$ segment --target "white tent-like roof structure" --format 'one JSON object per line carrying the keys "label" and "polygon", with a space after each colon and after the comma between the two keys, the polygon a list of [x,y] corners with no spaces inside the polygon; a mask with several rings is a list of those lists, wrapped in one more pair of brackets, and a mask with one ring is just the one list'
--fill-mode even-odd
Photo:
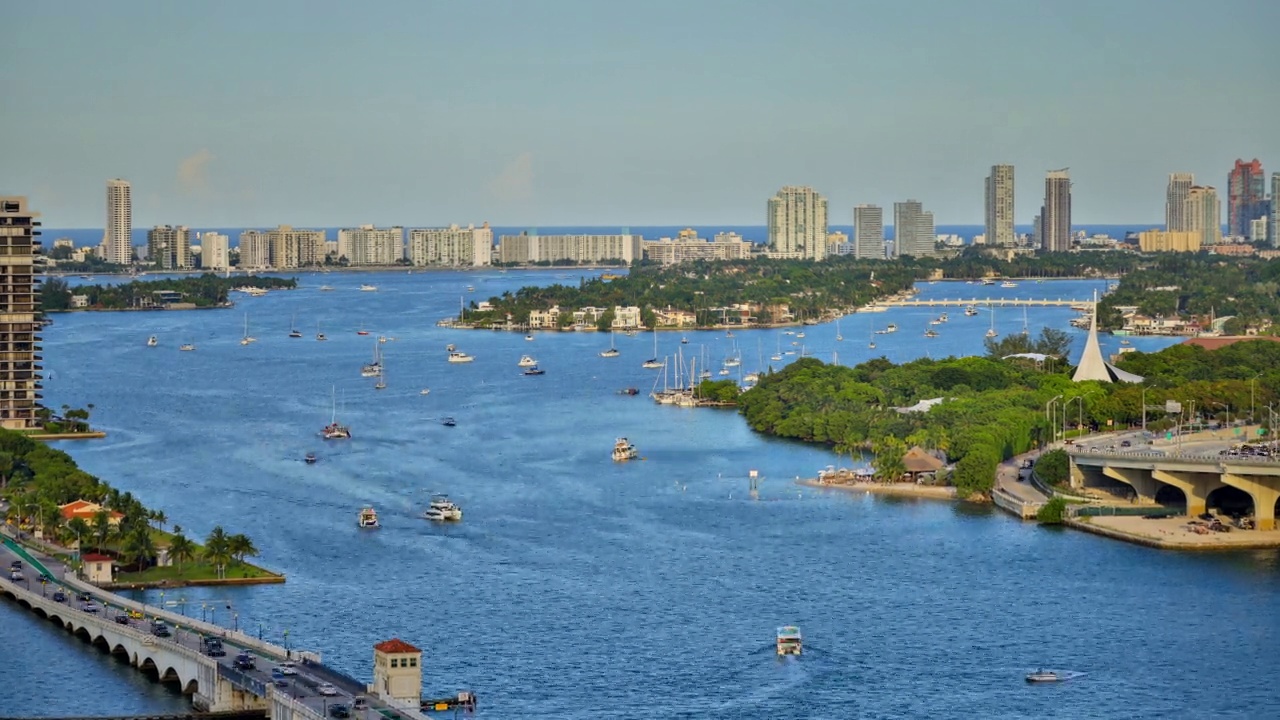
{"label": "white tent-like roof structure", "polygon": [[1101,351],[1097,336],[1097,312],[1098,306],[1095,292],[1089,332],[1084,350],[1072,379],[1075,382],[1087,381],[1140,383],[1145,379],[1135,374],[1124,371],[1106,362]]}

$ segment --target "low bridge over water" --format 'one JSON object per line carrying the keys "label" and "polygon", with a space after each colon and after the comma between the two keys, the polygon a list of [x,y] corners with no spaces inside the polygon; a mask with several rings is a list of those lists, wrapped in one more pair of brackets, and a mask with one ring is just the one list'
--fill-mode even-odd
{"label": "low bridge over water", "polygon": [[1098,486],[1118,482],[1132,488],[1141,502],[1179,504],[1184,502],[1189,515],[1205,513],[1208,507],[1229,505],[1243,510],[1251,507],[1258,530],[1273,530],[1280,501],[1280,459],[1192,454],[1128,453],[1069,450],[1073,485]]}
{"label": "low bridge over water", "polygon": [[928,307],[951,306],[955,307],[980,306],[1019,306],[1040,307],[1053,306],[1084,307],[1092,309],[1094,300],[1046,299],[992,298],[972,298],[970,299],[921,299],[899,300],[881,300],[873,303],[874,306],[887,307]]}

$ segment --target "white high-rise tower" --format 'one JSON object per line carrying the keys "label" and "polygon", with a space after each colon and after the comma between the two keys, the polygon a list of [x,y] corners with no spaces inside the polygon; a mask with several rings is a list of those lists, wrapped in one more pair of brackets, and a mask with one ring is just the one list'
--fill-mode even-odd
{"label": "white high-rise tower", "polygon": [[106,261],[123,265],[131,265],[133,258],[132,233],[131,186],[128,181],[120,179],[107,180],[107,215],[103,246]]}
{"label": "white high-rise tower", "polygon": [[770,252],[778,257],[822,260],[826,258],[827,212],[827,200],[810,187],[785,186],[768,203],[768,236]]}

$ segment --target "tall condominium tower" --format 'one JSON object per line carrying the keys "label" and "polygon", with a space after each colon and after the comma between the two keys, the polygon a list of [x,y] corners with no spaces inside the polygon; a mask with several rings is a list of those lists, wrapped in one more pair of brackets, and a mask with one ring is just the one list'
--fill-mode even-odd
{"label": "tall condominium tower", "polygon": [[1046,252],[1065,252],[1071,249],[1071,183],[1068,169],[1059,170],[1050,171],[1046,174],[1044,204],[1041,211],[1042,238],[1042,250]]}
{"label": "tall condominium tower", "polygon": [[126,265],[133,261],[132,229],[131,186],[129,182],[121,179],[107,180],[107,214],[103,248],[106,262]]}
{"label": "tall condominium tower", "polygon": [[1201,186],[1194,186],[1189,189],[1184,209],[1187,225],[1187,230],[1201,233],[1201,246],[1206,247],[1218,244],[1221,240],[1220,202],[1216,191],[1213,187]]}
{"label": "tall condominium tower", "polygon": [[1250,222],[1264,213],[1265,183],[1263,169],[1259,160],[1255,159],[1249,162],[1238,159],[1229,175],[1228,182],[1228,234],[1238,236],[1248,236]]}
{"label": "tall condominium tower", "polygon": [[1271,176],[1271,195],[1269,209],[1268,235],[1269,243],[1272,248],[1280,248],[1280,232],[1277,231],[1277,225],[1280,224],[1280,172],[1273,172]]}
{"label": "tall condominium tower", "polygon": [[160,269],[190,269],[193,265],[190,247],[190,230],[185,226],[166,226],[154,226],[147,234],[148,260]]}
{"label": "tall condominium tower", "polygon": [[883,211],[880,206],[869,204],[864,204],[854,207],[854,248],[855,256],[859,259],[885,259],[883,220]]}
{"label": "tall condominium tower", "polygon": [[936,238],[933,214],[923,210],[922,204],[918,200],[910,199],[904,202],[897,202],[894,206],[894,256],[899,257],[906,255],[916,257],[928,257],[936,254]]}
{"label": "tall condominium tower", "polygon": [[1194,175],[1190,173],[1171,173],[1169,177],[1167,188],[1166,211],[1166,230],[1173,232],[1186,231],[1185,205],[1188,192],[1194,184]]}
{"label": "tall condominium tower", "polygon": [[216,271],[224,271],[230,268],[229,255],[229,239],[227,235],[211,231],[203,233],[200,237],[201,252],[200,257],[201,268]]}
{"label": "tall condominium tower", "polygon": [[768,223],[768,239],[770,252],[780,257],[820,260],[826,258],[827,212],[827,200],[810,187],[785,186],[767,203]]}
{"label": "tall condominium tower", "polygon": [[985,229],[987,245],[1012,246],[1016,243],[1014,205],[1014,166],[1004,164],[992,166],[990,175],[986,178],[985,195]]}
{"label": "tall condominium tower", "polygon": [[5,261],[0,264],[0,388],[0,426],[10,429],[34,428],[41,426],[38,418],[40,381],[38,317],[36,278],[36,255],[39,245],[38,214],[28,209],[26,197],[0,196],[0,253]]}

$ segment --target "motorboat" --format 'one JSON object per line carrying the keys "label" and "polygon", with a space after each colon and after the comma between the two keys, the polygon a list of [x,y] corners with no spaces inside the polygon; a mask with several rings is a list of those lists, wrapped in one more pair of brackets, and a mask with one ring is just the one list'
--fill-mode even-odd
{"label": "motorboat", "polygon": [[314,452],[308,452],[304,457],[304,462],[307,464],[315,464],[318,459]]}
{"label": "motorboat", "polygon": [[939,334],[931,328],[928,328],[924,334],[926,338],[936,338]]}
{"label": "motorboat", "polygon": [[688,344],[688,338],[682,336],[681,340],[681,344]]}
{"label": "motorboat", "polygon": [[533,341],[535,337],[531,334],[526,334],[524,338],[526,342],[527,341]]}
{"label": "motorboat", "polygon": [[784,626],[777,629],[776,638],[776,654],[781,657],[790,656],[800,656],[802,653],[802,637],[800,629],[795,626]]}
{"label": "motorboat", "polygon": [[366,506],[358,513],[358,527],[362,529],[375,529],[380,527],[380,525],[376,511],[371,506]]}
{"label": "motorboat", "polygon": [[938,320],[940,323],[944,323],[948,322],[949,318],[948,313],[944,312],[939,316]]}
{"label": "motorboat", "polygon": [[448,354],[448,363],[469,363],[473,361],[474,357],[459,351],[453,351]]}
{"label": "motorboat", "polygon": [[320,291],[326,291],[324,292],[333,291],[333,287],[326,285],[324,285],[319,288]]}
{"label": "motorboat", "polygon": [[1028,674],[1024,677],[1027,683],[1048,683],[1061,682],[1067,680],[1067,677],[1054,671],[1040,669]]}
{"label": "motorboat", "polygon": [[614,449],[612,451],[612,460],[620,462],[638,458],[638,449],[624,437],[616,438]]}
{"label": "motorboat", "polygon": [[457,522],[462,520],[462,510],[445,495],[438,494],[433,496],[427,509],[424,513],[425,519],[438,522]]}
{"label": "motorboat", "polygon": [[182,351],[194,351],[196,348],[195,344],[188,343],[180,345],[179,350]]}
{"label": "motorboat", "polygon": [[375,292],[378,290],[377,286],[366,284],[362,284],[359,289],[363,292]]}
{"label": "motorboat", "polygon": [[428,388],[424,388],[420,391],[420,395],[425,396],[430,394],[430,389]]}
{"label": "motorboat", "polygon": [[442,425],[446,427],[455,427],[457,423],[453,417],[447,417],[442,420]]}
{"label": "motorboat", "polygon": [[156,347],[158,344],[158,340],[156,336],[153,335],[148,338],[146,345],[149,347]]}
{"label": "motorboat", "polygon": [[1018,284],[1011,281],[1005,281],[1001,283],[1000,287],[1005,288],[1016,288]]}
{"label": "motorboat", "polygon": [[803,338],[806,336],[804,332],[796,332],[795,337],[799,338]]}
{"label": "motorboat", "polygon": [[963,313],[967,316],[976,316],[979,311],[975,307],[971,306],[966,306]]}
{"label": "motorboat", "polygon": [[889,323],[884,331],[887,333],[893,333],[898,330],[898,326],[893,323]]}
{"label": "motorboat", "polygon": [[456,347],[454,344],[448,344],[445,349],[446,349],[446,352],[451,352],[455,351]]}
{"label": "motorboat", "polygon": [[386,336],[380,336],[378,338],[378,342],[381,344],[387,343],[388,339]]}
{"label": "motorboat", "polygon": [[995,280],[990,278],[983,278],[980,283],[981,285],[986,286],[990,286],[995,285]]}
{"label": "motorboat", "polygon": [[528,368],[537,366],[537,361],[529,355],[522,355],[518,362],[518,366]]}
{"label": "motorboat", "polygon": [[532,376],[545,374],[545,370],[542,369],[535,365],[526,368],[523,373],[525,375]]}
{"label": "motorboat", "polygon": [[357,335],[362,336],[368,336],[370,333],[366,330],[362,329],[357,331]]}
{"label": "motorboat", "polygon": [[473,292],[475,291],[475,287],[471,285],[468,285],[466,289],[467,289],[468,292]]}

